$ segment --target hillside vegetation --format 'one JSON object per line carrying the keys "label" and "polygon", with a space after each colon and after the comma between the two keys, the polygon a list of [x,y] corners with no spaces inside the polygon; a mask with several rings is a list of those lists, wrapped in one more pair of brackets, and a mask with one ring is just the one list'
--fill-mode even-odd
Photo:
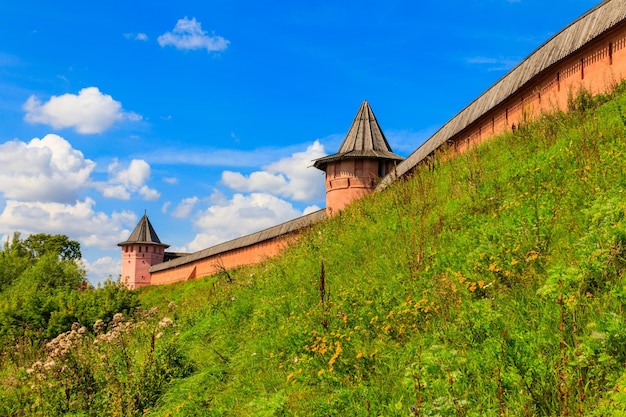
{"label": "hillside vegetation", "polygon": [[585,416],[626,415],[626,163],[626,87],[620,84],[612,94],[593,97],[582,91],[571,100],[569,113],[554,112],[457,156],[442,150],[429,165],[418,167],[413,176],[350,206],[347,211],[311,229],[281,255],[262,264],[180,284],[142,289],[138,294],[142,309],[128,316],[119,315],[95,329],[78,327],[58,337],[51,346],[29,351],[29,356],[3,355],[0,410],[6,415],[293,416],[533,416],[556,415]]}

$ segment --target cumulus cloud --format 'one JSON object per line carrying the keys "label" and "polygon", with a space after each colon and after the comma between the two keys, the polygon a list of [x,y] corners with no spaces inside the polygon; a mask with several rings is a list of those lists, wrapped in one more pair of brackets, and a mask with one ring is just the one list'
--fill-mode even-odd
{"label": "cumulus cloud", "polygon": [[27,201],[60,202],[65,203],[73,201],[77,198],[77,190],[87,187],[90,182],[90,176],[96,165],[93,161],[84,158],[82,152],[73,148],[64,138],[53,134],[47,134],[43,139],[35,138],[27,143],[15,140],[0,144],[0,193],[6,198]]}
{"label": "cumulus cloud", "polygon": [[107,182],[94,183],[96,187],[100,190],[105,197],[126,200],[130,199],[132,193],[139,193],[145,200],[152,201],[157,200],[160,196],[159,192],[149,187],[145,183],[150,178],[151,172],[149,164],[143,160],[133,159],[126,168],[117,159],[108,166],[109,178]]}
{"label": "cumulus cloud", "polygon": [[233,190],[241,192],[259,192],[272,194],[297,201],[310,202],[323,201],[325,193],[323,172],[311,167],[312,160],[325,155],[324,147],[319,141],[315,141],[312,145],[308,146],[304,152],[295,152],[290,156],[264,166],[262,171],[254,172],[247,176],[238,172],[224,171],[221,179],[223,183]]}
{"label": "cumulus cloud", "polygon": [[110,215],[94,211],[95,201],[89,198],[82,201],[77,201],[72,204],[67,204],[52,202],[28,202],[12,200],[7,200],[3,210],[0,214],[0,233],[11,234],[15,231],[19,231],[25,236],[35,233],[62,234],[80,242],[82,246],[90,246],[105,249],[110,249],[127,238],[130,232],[125,226],[133,227],[137,220],[136,214],[128,211],[114,212]]}
{"label": "cumulus cloud", "polygon": [[121,270],[121,259],[117,258],[113,258],[109,256],[101,257],[92,262],[85,259],[82,259],[83,266],[87,272],[90,282],[93,284],[101,283],[110,277],[115,281],[119,278]]}
{"label": "cumulus cloud", "polygon": [[262,230],[301,216],[303,213],[293,207],[291,203],[269,194],[261,193],[253,193],[249,195],[237,194],[233,195],[231,199],[227,199],[219,193],[211,198],[213,204],[203,211],[193,224],[200,231],[189,244],[187,250],[197,251],[231,239]]}
{"label": "cumulus cloud", "polygon": [[186,17],[178,20],[172,32],[167,32],[157,38],[157,40],[160,46],[164,47],[170,45],[182,50],[205,49],[209,52],[217,52],[226,50],[230,42],[221,36],[213,34],[208,35],[207,32],[202,30],[201,23],[194,18],[190,19]]}
{"label": "cumulus cloud", "polygon": [[114,123],[125,120],[136,121],[141,120],[141,116],[134,113],[123,112],[121,103],[115,100],[109,95],[101,93],[97,87],[88,87],[80,90],[78,94],[65,94],[58,96],[53,96],[45,103],[35,96],[30,96],[22,108],[26,113],[24,118],[27,122],[45,124],[57,129],[74,128],[78,133],[89,134],[101,133],[111,127]]}
{"label": "cumulus cloud", "polygon": [[193,209],[199,201],[198,197],[195,196],[193,197],[183,199],[173,211],[171,216],[178,218],[187,218]]}

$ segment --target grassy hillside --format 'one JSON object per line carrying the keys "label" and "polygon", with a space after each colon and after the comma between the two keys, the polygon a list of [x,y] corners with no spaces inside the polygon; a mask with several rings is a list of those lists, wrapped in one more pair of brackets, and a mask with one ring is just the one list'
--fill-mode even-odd
{"label": "grassy hillside", "polygon": [[[626,415],[626,275],[626,90],[622,84],[611,96],[591,97],[583,92],[572,100],[570,113],[555,112],[456,157],[441,151],[430,166],[419,167],[414,176],[351,206],[337,217],[315,227],[279,257],[264,264],[190,282],[140,290],[139,297],[145,311],[130,319],[120,317],[97,337],[87,329],[73,339],[73,352],[57,356],[52,368],[68,378],[62,383],[53,383],[53,374],[43,368],[50,356],[41,358],[39,370],[25,359],[4,360],[0,411],[29,410],[22,415],[50,415],[49,409],[81,415],[219,416],[326,415],[359,416],[455,416]],[[56,397],[66,408],[51,406]]]}

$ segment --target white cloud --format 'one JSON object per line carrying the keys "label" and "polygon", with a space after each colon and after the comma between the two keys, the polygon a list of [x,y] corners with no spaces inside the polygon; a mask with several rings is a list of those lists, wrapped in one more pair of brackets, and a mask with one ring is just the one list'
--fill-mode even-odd
{"label": "white cloud", "polygon": [[119,278],[121,270],[121,259],[118,258],[114,259],[108,255],[97,259],[92,262],[90,262],[83,258],[82,261],[83,265],[92,284],[95,284],[103,282],[110,277],[115,281]]}
{"label": "white cloud", "polygon": [[77,190],[88,187],[90,180],[90,176],[96,165],[93,161],[84,158],[83,153],[75,149],[64,139],[58,135],[48,134],[43,139],[35,138],[27,143],[15,140],[0,144],[0,193],[6,198],[27,201],[66,202],[74,201],[77,197]]}
{"label": "white cloud", "polygon": [[139,194],[145,199],[143,200],[151,201],[155,201],[159,199],[160,198],[160,194],[157,190],[147,187],[149,186],[143,185],[139,190]]}
{"label": "white cloud", "polygon": [[30,123],[39,123],[49,125],[56,129],[73,128],[79,133],[86,134],[101,133],[117,122],[125,120],[136,121],[141,120],[141,116],[134,113],[123,112],[121,103],[115,100],[109,95],[101,93],[97,87],[88,87],[80,90],[78,95],[68,94],[57,96],[52,96],[47,102],[43,103],[36,96],[30,96],[23,106],[23,110],[26,111],[25,120]]}
{"label": "white cloud", "polygon": [[35,233],[62,234],[80,242],[81,246],[90,246],[105,249],[110,249],[129,236],[130,232],[125,226],[134,227],[137,220],[136,215],[130,211],[114,212],[110,215],[92,210],[96,202],[88,197],[84,201],[77,201],[73,204],[33,202],[26,202],[11,200],[7,200],[3,210],[0,214],[0,233],[11,234],[15,231],[19,231],[25,236]]}
{"label": "white cloud", "polygon": [[187,218],[195,206],[199,201],[198,197],[195,196],[193,197],[183,199],[173,211],[171,216],[178,218]]}
{"label": "white cloud", "polygon": [[109,178],[107,182],[100,182],[94,183],[95,187],[100,190],[104,197],[121,199],[126,200],[130,199],[132,193],[137,192],[146,200],[151,201],[157,200],[160,196],[159,192],[144,184],[150,178],[151,172],[149,164],[143,160],[133,159],[125,169],[120,162],[115,159],[108,167]]}
{"label": "white cloud", "polygon": [[142,41],[146,41],[149,39],[148,38],[147,34],[143,33],[135,33],[129,32],[131,33],[124,33],[124,37],[127,39],[137,40]]}
{"label": "white cloud", "polygon": [[466,63],[474,65],[482,65],[486,66],[488,71],[507,71],[516,66],[519,62],[519,60],[509,58],[497,57],[499,58],[492,57],[488,57],[478,56],[466,59]]}
{"label": "white cloud", "polygon": [[303,213],[296,209],[288,202],[269,194],[259,193],[255,193],[248,195],[236,194],[230,199],[224,199],[221,194],[210,197],[213,205],[207,208],[196,220],[194,224],[200,231],[189,244],[187,250],[197,251],[231,239],[262,230],[301,216]]}
{"label": "white cloud", "polygon": [[222,51],[226,50],[230,42],[221,36],[213,34],[207,36],[207,32],[202,30],[201,25],[195,18],[189,19],[186,17],[178,20],[172,32],[167,32],[157,38],[158,42],[162,47],[169,45],[175,46],[178,49],[186,50],[199,49],[205,49],[209,52],[216,51]]}
{"label": "white cloud", "polygon": [[319,141],[316,141],[311,145],[303,152],[295,152],[290,156],[271,163],[264,167],[263,171],[254,172],[247,176],[238,172],[224,171],[222,175],[222,182],[233,190],[241,192],[257,192],[268,193],[299,201],[322,201],[325,195],[324,174],[320,171],[312,167],[312,160],[325,155],[324,147]]}

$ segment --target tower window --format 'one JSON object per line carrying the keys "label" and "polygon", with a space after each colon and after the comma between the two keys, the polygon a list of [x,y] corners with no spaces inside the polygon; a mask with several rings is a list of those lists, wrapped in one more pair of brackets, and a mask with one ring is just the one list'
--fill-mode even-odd
{"label": "tower window", "polygon": [[379,161],[378,172],[378,176],[382,178],[383,177],[386,175],[386,162],[382,161],[380,163]]}

